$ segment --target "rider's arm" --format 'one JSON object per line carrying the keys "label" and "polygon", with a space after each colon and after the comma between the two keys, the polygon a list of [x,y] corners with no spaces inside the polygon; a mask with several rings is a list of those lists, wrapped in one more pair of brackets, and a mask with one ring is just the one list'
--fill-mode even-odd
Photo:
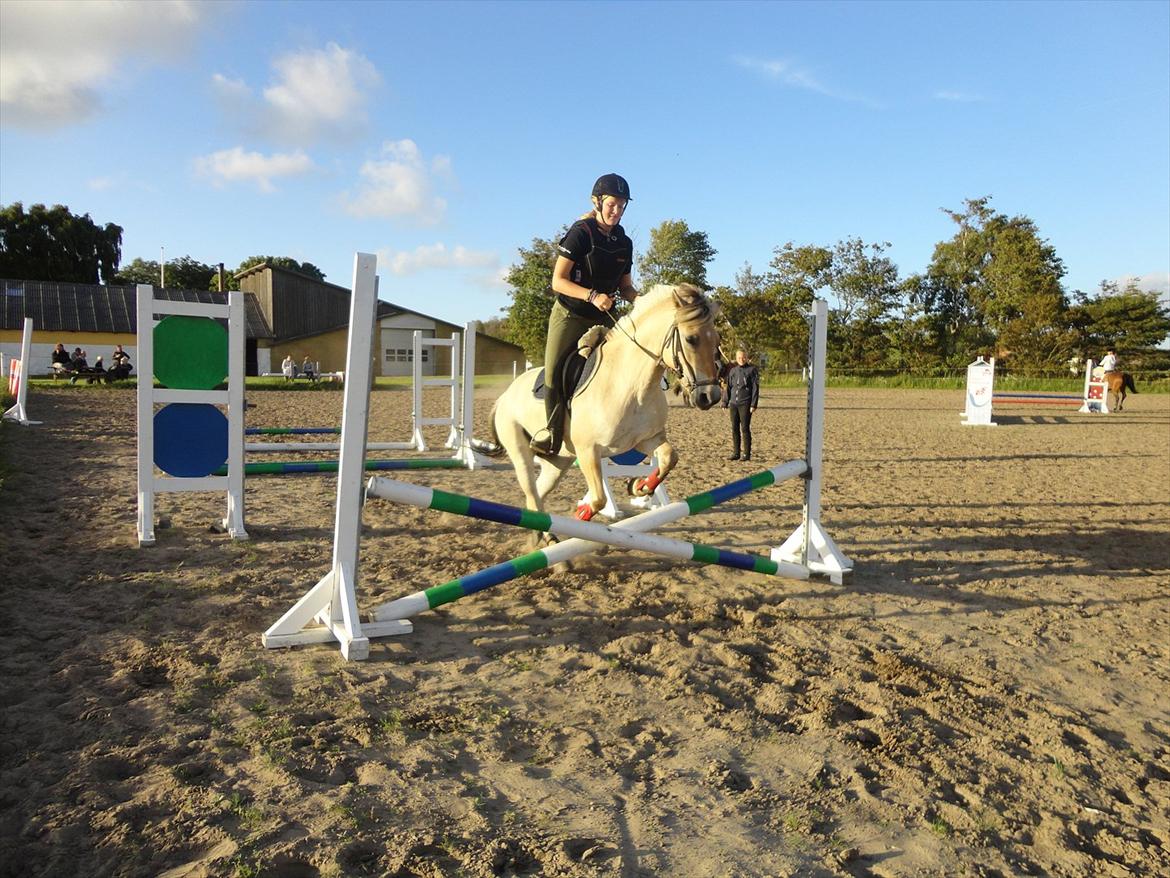
{"label": "rider's arm", "polygon": [[628,302],[633,302],[639,294],[632,281],[632,276],[628,273],[623,275],[619,283],[619,290],[623,298]]}
{"label": "rider's arm", "polygon": [[591,290],[574,282],[570,278],[570,274],[575,264],[574,261],[564,256],[558,255],[554,268],[551,286],[554,292],[574,298],[588,301]]}

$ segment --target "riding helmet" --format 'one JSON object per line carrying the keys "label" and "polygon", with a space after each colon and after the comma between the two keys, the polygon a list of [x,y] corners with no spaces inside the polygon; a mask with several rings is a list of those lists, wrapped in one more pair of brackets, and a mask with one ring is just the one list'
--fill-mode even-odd
{"label": "riding helmet", "polygon": [[627,200],[632,200],[627,182],[621,175],[610,173],[599,177],[593,186],[592,197],[602,197],[607,195]]}

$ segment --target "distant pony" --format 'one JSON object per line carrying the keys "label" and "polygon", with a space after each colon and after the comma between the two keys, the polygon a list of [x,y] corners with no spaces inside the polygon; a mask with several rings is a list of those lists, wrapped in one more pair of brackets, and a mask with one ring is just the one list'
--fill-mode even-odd
{"label": "distant pony", "polygon": [[537,369],[519,376],[497,401],[491,417],[494,451],[505,450],[511,459],[529,510],[543,511],[543,500],[577,459],[590,491],[586,502],[577,508],[577,518],[588,520],[605,505],[602,460],[632,449],[657,457],[658,468],[649,475],[627,485],[632,496],[650,495],[676,464],[677,454],[665,435],[668,407],[661,383],[665,372],[673,372],[690,404],[705,411],[720,400],[717,357],[719,334],[715,325],[718,309],[698,287],[685,283],[677,286],[658,285],[638,298],[631,311],[609,330],[599,354],[600,360],[590,380],[573,395],[562,455],[540,459],[541,473],[537,476],[528,440],[546,424],[543,402],[533,395]]}
{"label": "distant pony", "polygon": [[1111,371],[1104,374],[1103,379],[1107,385],[1107,392],[1113,395],[1116,400],[1116,404],[1110,406],[1111,410],[1119,412],[1123,410],[1123,405],[1127,395],[1127,389],[1134,394],[1138,394],[1131,374],[1123,371]]}

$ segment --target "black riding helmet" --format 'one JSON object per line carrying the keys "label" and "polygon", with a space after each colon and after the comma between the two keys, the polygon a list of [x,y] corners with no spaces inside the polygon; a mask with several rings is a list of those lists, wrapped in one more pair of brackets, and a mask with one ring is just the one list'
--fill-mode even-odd
{"label": "black riding helmet", "polygon": [[603,197],[608,195],[628,201],[632,200],[627,182],[621,175],[610,173],[599,177],[593,186],[592,197]]}

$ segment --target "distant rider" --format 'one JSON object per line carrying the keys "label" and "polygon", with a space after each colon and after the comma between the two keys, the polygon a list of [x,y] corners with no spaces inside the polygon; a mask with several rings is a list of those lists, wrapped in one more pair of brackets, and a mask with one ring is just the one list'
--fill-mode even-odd
{"label": "distant rider", "polygon": [[1114,372],[1118,370],[1118,361],[1114,348],[1109,348],[1100,363],[1100,367],[1104,373]]}

